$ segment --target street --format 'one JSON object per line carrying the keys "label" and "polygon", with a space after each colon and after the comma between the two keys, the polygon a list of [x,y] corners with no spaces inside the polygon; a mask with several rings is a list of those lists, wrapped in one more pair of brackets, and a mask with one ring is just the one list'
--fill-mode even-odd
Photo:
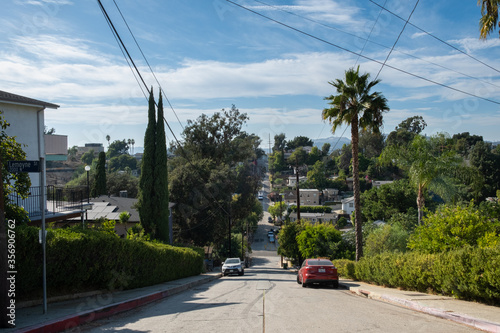
{"label": "street", "polygon": [[266,213],[254,238],[252,266],[246,269],[244,276],[228,276],[132,311],[92,323],[80,328],[84,332],[326,332],[477,332],[472,329],[461,325],[404,308],[354,295],[347,290],[318,287],[303,288],[296,283],[296,274],[291,270],[284,270],[279,267],[280,258],[276,253],[276,245],[268,241],[267,231],[274,227],[267,222],[268,213]]}

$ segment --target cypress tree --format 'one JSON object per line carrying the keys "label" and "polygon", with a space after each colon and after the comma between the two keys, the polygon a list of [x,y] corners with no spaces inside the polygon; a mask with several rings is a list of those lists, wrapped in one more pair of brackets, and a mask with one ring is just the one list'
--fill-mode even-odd
{"label": "cypress tree", "polygon": [[154,239],[156,230],[155,225],[156,224],[154,210],[155,204],[154,199],[155,195],[154,184],[155,154],[156,146],[155,142],[156,136],[155,101],[154,103],[153,89],[151,88],[149,99],[148,118],[148,123],[144,139],[144,150],[142,162],[141,173],[139,184],[139,192],[138,209],[140,217],[140,221],[146,233],[151,235]]}
{"label": "cypress tree", "polygon": [[105,194],[107,194],[106,179],[106,171],[105,167],[106,161],[106,155],[104,152],[100,152],[98,158],[96,173],[96,175],[94,181],[92,192],[92,196],[96,197]]}
{"label": "cypress tree", "polygon": [[155,195],[154,199],[156,203],[154,208],[155,210],[155,220],[157,224],[156,234],[158,239],[166,243],[169,241],[169,230],[168,226],[169,220],[169,203],[168,180],[167,157],[167,151],[164,125],[163,106],[162,95],[160,90],[158,106],[158,114],[156,128],[156,141],[154,179],[155,179],[154,190]]}

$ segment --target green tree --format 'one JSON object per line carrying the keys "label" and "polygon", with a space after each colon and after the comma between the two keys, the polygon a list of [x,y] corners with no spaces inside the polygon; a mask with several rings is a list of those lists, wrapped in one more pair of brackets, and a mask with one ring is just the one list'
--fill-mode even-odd
{"label": "green tree", "polygon": [[313,146],[313,142],[310,138],[303,136],[298,136],[294,138],[294,139],[287,142],[287,148],[290,149],[295,149],[299,147],[302,147]]}
{"label": "green tree", "polygon": [[323,110],[322,116],[332,124],[332,133],[342,124],[351,125],[352,162],[355,211],[356,244],[356,260],[360,259],[362,255],[362,228],[360,198],[359,167],[358,151],[359,141],[359,128],[365,129],[369,129],[377,134],[382,123],[382,113],[389,110],[385,97],[380,92],[371,92],[371,90],[380,80],[370,81],[368,73],[359,75],[359,65],[356,71],[353,67],[345,72],[345,77],[343,80],[337,79],[333,82],[329,82],[336,90],[337,94],[324,98],[329,101],[331,107]]}
{"label": "green tree", "polygon": [[110,135],[106,135],[106,139],[108,142],[108,147],[109,149],[110,141]]}
{"label": "green tree", "polygon": [[274,137],[274,141],[273,152],[279,152],[283,153],[287,143],[285,134],[283,133],[279,133],[281,134],[276,134]]}
{"label": "green tree", "polygon": [[154,200],[156,231],[155,233],[159,239],[165,242],[169,242],[169,203],[168,180],[167,157],[167,151],[164,125],[163,104],[161,90],[158,105],[158,114],[156,128],[155,151],[155,161],[154,176],[155,180],[154,187]]}
{"label": "green tree", "polygon": [[268,211],[271,215],[273,219],[277,219],[275,218],[278,217],[282,216],[287,213],[287,208],[288,210],[287,204],[283,201],[279,201],[271,205],[268,206]]}
{"label": "green tree", "polygon": [[380,254],[384,252],[406,252],[408,240],[410,236],[409,232],[398,225],[391,225],[387,224],[380,227],[371,232],[366,238],[365,251],[364,251],[366,256],[372,256]]}
{"label": "green tree", "polygon": [[379,156],[384,148],[384,136],[380,132],[374,133],[369,130],[361,131],[359,138],[359,149],[367,159],[371,159]]}
{"label": "green tree", "polygon": [[471,166],[479,171],[483,178],[484,182],[480,189],[481,194],[479,199],[483,201],[486,197],[495,196],[496,190],[498,190],[500,186],[500,155],[491,150],[491,144],[483,141],[478,141],[473,147],[469,155],[469,159]]}
{"label": "green tree", "polygon": [[426,193],[431,189],[436,193],[446,197],[450,195],[449,193],[455,193],[453,185],[449,178],[460,165],[460,160],[454,151],[440,152],[442,137],[438,135],[428,139],[420,135],[416,135],[409,145],[405,147],[397,146],[389,146],[385,148],[380,158],[388,163],[393,162],[398,166],[407,172],[411,184],[417,191],[417,204],[419,220],[419,225],[422,220]]}
{"label": "green tree", "polygon": [[279,236],[278,254],[291,259],[294,264],[301,264],[302,258],[297,241],[297,236],[300,234],[304,227],[303,223],[299,224],[292,222],[287,222],[281,229]]}
{"label": "green tree", "polygon": [[315,146],[313,147],[312,147],[311,151],[309,154],[307,162],[308,165],[313,165],[318,161],[321,159],[321,151]]}
{"label": "green tree", "polygon": [[419,134],[424,130],[427,125],[423,117],[419,116],[414,116],[406,119],[399,124],[395,129],[395,131],[391,132],[387,137],[386,144],[389,146],[393,145],[400,146],[406,146],[412,141],[415,136]]}
{"label": "green tree", "polygon": [[313,225],[306,223],[303,229],[297,237],[297,242],[300,253],[305,258],[327,257],[331,259],[338,259],[341,257],[342,247],[342,237],[341,232],[332,225],[324,224],[319,224]]}
{"label": "green tree", "polygon": [[323,189],[327,187],[328,181],[326,174],[326,170],[325,165],[322,161],[317,161],[314,165],[307,173],[307,178],[308,182],[312,183],[315,189]]}
{"label": "green tree", "polygon": [[124,170],[128,167],[132,170],[136,170],[137,168],[137,159],[127,154],[122,154],[124,155],[115,156],[110,159],[109,160],[109,170],[113,171],[117,171]]}
{"label": "green tree", "polygon": [[90,149],[90,150],[86,152],[82,155],[81,160],[82,162],[88,165],[91,165],[95,157],[95,153],[93,149]]}
{"label": "green tree", "polygon": [[94,179],[91,195],[95,197],[102,195],[107,194],[106,177],[106,155],[104,152],[100,152],[98,158],[97,167]]}
{"label": "green tree", "polygon": [[489,34],[495,30],[498,23],[498,17],[500,0],[478,0],[478,4],[481,3],[481,14],[482,16],[479,23],[480,29],[480,39],[486,39]]}
{"label": "green tree", "polygon": [[329,143],[324,143],[321,149],[322,156],[328,156],[331,148],[331,144]]}
{"label": "green tree", "polygon": [[78,151],[78,147],[76,146],[72,146],[72,147],[68,149],[68,157],[70,160],[71,161],[75,161],[76,159],[76,155]]}
{"label": "green tree", "polygon": [[299,167],[305,164],[307,164],[308,158],[307,152],[301,147],[299,147],[295,149],[295,151],[289,156],[288,161],[287,161],[289,165],[297,166],[298,165]]}
{"label": "green tree", "polygon": [[142,160],[141,176],[139,182],[139,198],[137,203],[141,224],[143,227],[146,234],[151,234],[153,238],[155,237],[154,232],[156,231],[155,224],[155,213],[154,205],[156,204],[154,200],[155,195],[154,188],[155,178],[154,171],[156,163],[155,159],[156,153],[156,120],[155,103],[153,93],[153,89],[151,88],[149,99],[148,118],[148,123],[145,134],[144,141],[144,152]]}
{"label": "green tree", "polygon": [[107,155],[108,159],[125,154],[128,154],[129,149],[129,145],[127,143],[125,139],[121,140],[116,140],[113,142],[108,146]]}
{"label": "green tree", "polygon": [[413,249],[429,253],[436,253],[464,247],[466,245],[484,247],[500,245],[500,224],[498,216],[491,216],[474,206],[472,202],[467,205],[443,205],[439,207],[435,214],[428,214],[424,219],[423,225],[417,227],[411,236],[409,242],[409,247]]}

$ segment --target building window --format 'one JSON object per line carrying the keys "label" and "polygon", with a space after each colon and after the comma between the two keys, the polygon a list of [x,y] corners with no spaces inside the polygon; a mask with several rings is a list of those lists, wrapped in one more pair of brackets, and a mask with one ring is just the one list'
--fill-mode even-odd
{"label": "building window", "polygon": [[353,203],[349,203],[349,207],[353,208],[352,207],[355,205]]}

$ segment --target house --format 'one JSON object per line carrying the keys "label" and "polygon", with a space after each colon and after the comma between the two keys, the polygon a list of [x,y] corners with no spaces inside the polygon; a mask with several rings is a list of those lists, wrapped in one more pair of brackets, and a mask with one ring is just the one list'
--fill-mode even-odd
{"label": "house", "polygon": [[320,195],[320,191],[316,189],[301,189],[299,190],[300,200],[300,204],[303,205],[312,206],[319,205],[321,204]]}
{"label": "house", "polygon": [[[301,219],[311,223],[312,224],[320,223],[318,224],[325,223],[335,223],[338,219],[338,215],[335,213],[302,213],[302,211],[300,215]],[[297,220],[297,214],[296,212],[292,212],[289,216],[291,222],[296,222]]]}
{"label": "house", "polygon": [[83,147],[78,147],[78,155],[80,155],[92,150],[94,151],[95,155],[97,155],[101,152],[104,152],[104,148],[102,143],[85,143],[85,146]]}
{"label": "house", "polygon": [[[44,113],[46,109],[58,109],[59,105],[3,91],[0,91],[0,108],[6,121],[11,125],[5,131],[7,135],[16,137],[16,141],[21,144],[28,161],[40,161],[43,157],[43,162],[50,161],[63,160],[67,159],[67,135],[44,135]],[[46,177],[44,164],[40,172],[28,173],[31,181],[30,195],[25,199],[20,198],[16,193],[9,194],[9,200],[14,203],[25,208],[32,222],[41,223],[42,211],[46,211],[46,223],[66,216],[82,216],[82,204],[84,196],[84,189],[77,189],[70,193],[66,190],[57,190],[53,187],[44,186],[43,181]],[[40,203],[42,194],[46,197],[47,201]]]}
{"label": "house", "polygon": [[[290,187],[295,187],[297,184],[297,179],[296,175],[292,175],[294,176],[289,176],[287,181],[287,185]],[[305,176],[300,176],[299,179],[299,184],[307,181],[307,177]]]}
{"label": "house", "polygon": [[324,189],[322,192],[322,202],[339,202],[340,200],[339,194],[339,190],[337,189],[330,188],[328,189]]}
{"label": "house", "polygon": [[351,215],[354,211],[354,196],[351,197],[347,198],[346,198],[341,201],[342,203],[342,210],[347,214]]}
{"label": "house", "polygon": [[374,188],[378,188],[382,186],[383,185],[393,183],[394,181],[390,180],[392,181],[379,181],[373,180],[372,183],[372,187]]}

